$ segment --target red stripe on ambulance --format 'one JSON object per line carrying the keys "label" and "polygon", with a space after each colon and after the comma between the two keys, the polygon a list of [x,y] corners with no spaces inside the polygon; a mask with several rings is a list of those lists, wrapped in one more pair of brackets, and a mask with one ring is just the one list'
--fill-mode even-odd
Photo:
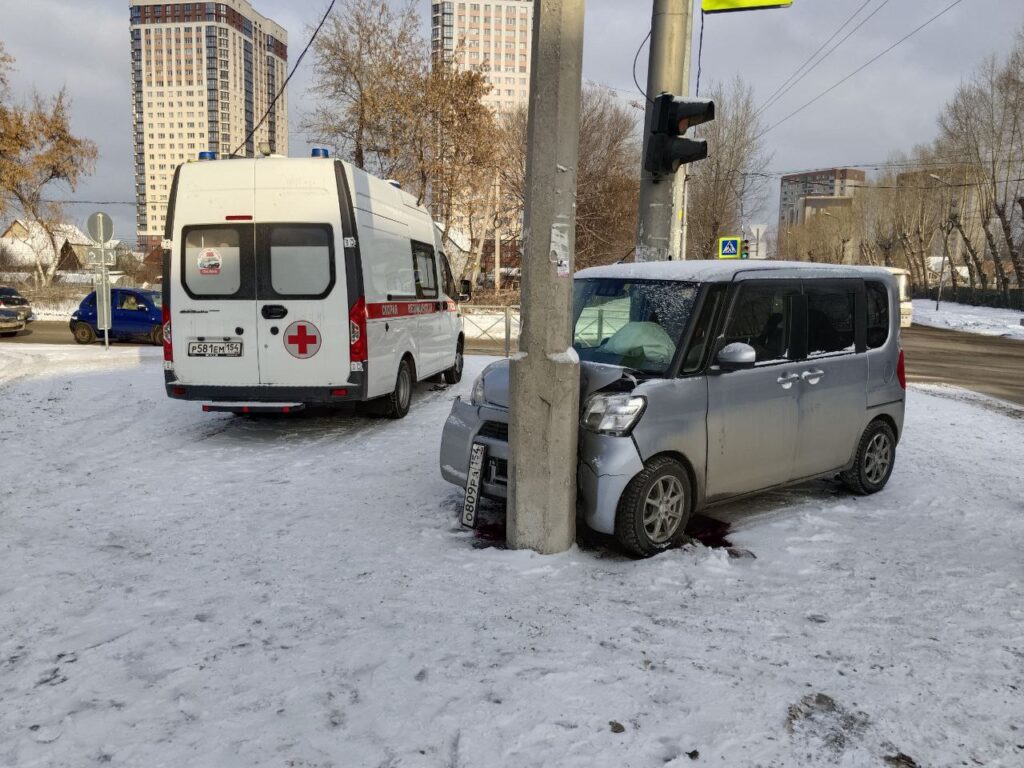
{"label": "red stripe on ambulance", "polygon": [[397,302],[367,303],[366,308],[368,319],[386,319],[427,314],[439,311],[437,301],[429,301],[425,302]]}

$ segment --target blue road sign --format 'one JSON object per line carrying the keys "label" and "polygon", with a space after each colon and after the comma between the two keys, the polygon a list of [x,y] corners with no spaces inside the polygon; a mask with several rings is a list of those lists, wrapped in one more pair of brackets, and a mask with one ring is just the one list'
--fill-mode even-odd
{"label": "blue road sign", "polygon": [[724,237],[719,239],[719,258],[723,259],[740,258],[740,237]]}

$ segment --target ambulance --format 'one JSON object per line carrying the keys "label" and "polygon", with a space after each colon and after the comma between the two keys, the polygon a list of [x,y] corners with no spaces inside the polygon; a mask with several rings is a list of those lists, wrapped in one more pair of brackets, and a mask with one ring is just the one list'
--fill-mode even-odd
{"label": "ambulance", "polygon": [[458,292],[436,228],[427,209],[400,188],[315,149],[311,158],[269,157],[219,160],[208,152],[176,169],[168,204],[163,263],[163,341],[165,384],[169,398],[202,401],[204,410],[244,413],[295,411],[312,404],[372,401],[380,414],[401,419],[408,411],[415,382],[437,376],[452,384],[462,376],[464,338]]}

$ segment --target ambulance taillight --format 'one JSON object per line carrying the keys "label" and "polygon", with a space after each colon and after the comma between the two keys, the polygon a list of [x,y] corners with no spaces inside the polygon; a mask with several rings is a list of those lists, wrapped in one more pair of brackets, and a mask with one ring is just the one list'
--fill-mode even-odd
{"label": "ambulance taillight", "polygon": [[363,365],[367,360],[366,322],[367,318],[365,301],[364,297],[360,297],[350,309],[349,315],[350,325],[350,356],[351,370],[363,370]]}
{"label": "ambulance taillight", "polygon": [[162,307],[162,327],[163,357],[165,362],[173,362],[173,351],[171,337],[171,322],[170,307],[165,300]]}

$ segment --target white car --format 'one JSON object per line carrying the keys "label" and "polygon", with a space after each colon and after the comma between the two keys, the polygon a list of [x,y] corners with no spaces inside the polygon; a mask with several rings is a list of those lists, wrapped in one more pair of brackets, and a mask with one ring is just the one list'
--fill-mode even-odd
{"label": "white car", "polygon": [[399,419],[408,411],[414,382],[440,374],[451,384],[462,378],[464,340],[458,293],[436,228],[427,209],[396,186],[314,149],[313,158],[208,159],[180,166],[175,175],[169,203],[163,287],[165,382],[169,397],[206,401],[205,409],[237,412],[290,411],[308,404],[376,400],[385,414]]}
{"label": "white car", "polygon": [[26,320],[15,311],[7,309],[0,309],[0,336],[5,337],[12,337],[26,328]]}

